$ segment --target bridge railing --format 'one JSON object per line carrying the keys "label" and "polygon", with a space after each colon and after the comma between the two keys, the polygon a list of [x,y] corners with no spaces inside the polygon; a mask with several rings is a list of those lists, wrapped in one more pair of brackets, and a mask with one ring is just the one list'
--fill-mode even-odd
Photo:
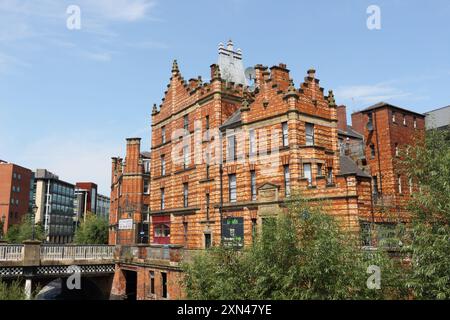
{"label": "bridge railing", "polygon": [[24,246],[22,245],[0,245],[0,261],[21,261],[23,258],[23,252]]}
{"label": "bridge railing", "polygon": [[51,261],[68,260],[112,260],[114,257],[114,246],[100,245],[67,245],[63,246],[53,245],[42,245],[40,255],[41,260]]}

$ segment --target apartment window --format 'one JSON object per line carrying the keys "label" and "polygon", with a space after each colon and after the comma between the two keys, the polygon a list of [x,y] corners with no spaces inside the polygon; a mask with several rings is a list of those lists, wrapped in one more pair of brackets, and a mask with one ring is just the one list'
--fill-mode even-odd
{"label": "apartment window", "polygon": [[155,276],[154,271],[150,271],[150,294],[155,294]]}
{"label": "apartment window", "polygon": [[288,124],[287,122],[283,122],[282,125],[282,130],[283,142],[283,146],[286,147],[289,145],[288,132]]}
{"label": "apartment window", "polygon": [[189,119],[188,115],[185,115],[184,118],[184,130],[188,131],[187,132],[188,134],[189,130]]}
{"label": "apartment window", "polygon": [[183,147],[183,168],[186,169],[188,167],[190,159],[189,156],[189,147],[190,146],[186,145],[184,146]]}
{"label": "apartment window", "polygon": [[206,233],[204,234],[205,240],[205,249],[206,249],[210,248],[212,243],[211,242],[211,235],[210,233]]}
{"label": "apartment window", "polygon": [[14,186],[12,186],[12,192],[16,192],[16,187]]}
{"label": "apartment window", "polygon": [[143,164],[144,168],[144,173],[150,173],[150,160],[144,160]]}
{"label": "apartment window", "polygon": [[397,176],[398,186],[398,191],[401,195],[402,193],[402,186],[401,175],[399,175]]}
{"label": "apartment window", "polygon": [[378,185],[377,176],[373,176],[372,179],[373,188],[372,192],[375,197],[378,196]]}
{"label": "apartment window", "polygon": [[209,179],[210,175],[210,166],[208,162],[206,164],[206,179]]}
{"label": "apartment window", "polygon": [[309,163],[304,163],[303,166],[304,178],[308,180],[308,184],[311,185],[312,183],[312,175],[311,164]]}
{"label": "apartment window", "polygon": [[236,139],[235,135],[233,135],[228,137],[228,159],[226,160],[231,161],[237,160],[236,159]]}
{"label": "apartment window", "polygon": [[165,208],[165,189],[163,188],[160,189],[161,193],[161,210],[164,210]]}
{"label": "apartment window", "polygon": [[399,155],[399,150],[398,143],[395,143],[395,156],[398,157]]}
{"label": "apartment window", "polygon": [[407,126],[406,117],[406,115],[403,115],[403,125],[406,126]]}
{"label": "apartment window", "polygon": [[409,193],[412,194],[413,192],[413,187],[412,178],[409,178],[408,182],[409,186]]}
{"label": "apartment window", "polygon": [[234,174],[230,174],[229,177],[229,201],[231,202],[235,202],[237,201],[236,184],[236,175]]}
{"label": "apartment window", "polygon": [[15,173],[13,173],[13,178],[16,179],[17,178],[17,174]]}
{"label": "apartment window", "polygon": [[375,148],[374,144],[371,144],[370,147],[370,153],[371,159],[374,159],[375,157]]}
{"label": "apartment window", "polygon": [[392,112],[392,122],[395,123],[396,121],[396,116],[395,112]]}
{"label": "apartment window", "polygon": [[161,129],[161,139],[163,144],[166,143],[166,130],[165,126],[162,126]]}
{"label": "apartment window", "polygon": [[210,206],[210,194],[208,193],[206,193],[206,220],[210,221],[209,220]]}
{"label": "apartment window", "polygon": [[165,155],[161,155],[161,175],[164,176],[166,175],[166,168]]}
{"label": "apartment window", "polygon": [[150,186],[149,181],[148,179],[144,179],[144,194],[150,194]]}
{"label": "apartment window", "polygon": [[314,124],[308,123],[305,124],[306,138],[306,145],[309,146],[313,146],[314,144]]}
{"label": "apartment window", "polygon": [[417,128],[417,121],[416,117],[414,117],[413,122],[414,129],[415,128]]}
{"label": "apartment window", "polygon": [[188,232],[188,222],[183,222],[183,228],[184,236],[184,240],[185,244],[187,244]]}
{"label": "apartment window", "polygon": [[253,169],[250,173],[251,177],[251,200],[254,201],[257,199],[256,184],[256,173]]}
{"label": "apartment window", "polygon": [[161,272],[162,284],[162,296],[163,298],[167,298],[167,273],[163,272]]}
{"label": "apartment window", "polygon": [[18,180],[21,180],[21,174],[18,174]]}
{"label": "apartment window", "polygon": [[323,176],[323,165],[321,163],[317,163],[317,176]]}
{"label": "apartment window", "polygon": [[210,126],[209,115],[207,115],[205,121],[206,125],[205,123],[206,134],[206,138],[209,142],[209,132]]}
{"label": "apartment window", "polygon": [[290,184],[290,178],[289,165],[285,165],[283,166],[284,176],[284,182],[285,192],[285,196],[288,197],[291,195]]}
{"label": "apartment window", "polygon": [[256,146],[257,148],[256,139],[256,133],[254,129],[251,129],[249,132],[249,149],[250,157],[256,155]]}
{"label": "apartment window", "polygon": [[328,167],[327,172],[327,184],[330,185],[333,183],[333,172],[332,167]]}
{"label": "apartment window", "polygon": [[186,209],[188,206],[188,183],[183,183],[183,204]]}

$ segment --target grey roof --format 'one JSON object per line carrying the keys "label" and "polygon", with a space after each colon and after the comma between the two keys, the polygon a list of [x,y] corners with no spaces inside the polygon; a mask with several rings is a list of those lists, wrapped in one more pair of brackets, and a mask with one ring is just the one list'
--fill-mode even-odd
{"label": "grey roof", "polygon": [[338,134],[339,134],[352,137],[355,138],[363,140],[362,139],[364,138],[363,135],[354,130],[351,126],[347,125],[347,130],[345,131],[341,131],[343,130],[338,129]]}
{"label": "grey roof", "polygon": [[141,152],[141,156],[145,158],[149,158],[147,159],[151,158],[151,153],[147,151],[143,151],[145,152]]}
{"label": "grey roof", "polygon": [[[420,113],[418,113],[414,111],[402,108],[385,102],[379,102],[360,111],[361,112],[365,112],[380,108],[386,107],[391,108],[397,109],[404,112],[411,113],[424,117],[424,115]],[[357,113],[359,112],[354,112]]]}
{"label": "grey roof", "polygon": [[241,113],[240,109],[238,109],[222,124],[221,129],[225,129],[225,128],[233,126],[233,125],[240,124],[241,120]]}
{"label": "grey roof", "polygon": [[357,165],[350,157],[346,156],[340,156],[340,174],[356,174],[356,176],[363,177],[371,178],[370,175],[369,175],[359,168]]}

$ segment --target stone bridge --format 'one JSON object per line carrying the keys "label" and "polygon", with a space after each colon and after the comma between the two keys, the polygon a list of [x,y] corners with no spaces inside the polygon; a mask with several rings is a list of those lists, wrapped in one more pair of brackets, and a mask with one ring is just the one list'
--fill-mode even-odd
{"label": "stone bridge", "polygon": [[92,292],[96,291],[96,295],[101,294],[101,298],[109,299],[115,267],[114,260],[115,247],[106,245],[49,245],[34,241],[27,241],[20,245],[14,245],[0,244],[0,280],[7,282],[16,279],[25,280],[25,290],[28,298],[36,288],[41,288],[56,279],[66,279],[74,273],[74,269],[79,270],[82,281],[82,287],[89,288]]}

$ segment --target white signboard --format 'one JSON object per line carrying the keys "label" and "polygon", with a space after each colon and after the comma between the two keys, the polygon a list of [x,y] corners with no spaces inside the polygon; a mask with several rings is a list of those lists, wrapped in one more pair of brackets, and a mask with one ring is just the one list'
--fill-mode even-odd
{"label": "white signboard", "polygon": [[131,230],[133,227],[133,220],[131,219],[120,219],[119,222],[119,230]]}

